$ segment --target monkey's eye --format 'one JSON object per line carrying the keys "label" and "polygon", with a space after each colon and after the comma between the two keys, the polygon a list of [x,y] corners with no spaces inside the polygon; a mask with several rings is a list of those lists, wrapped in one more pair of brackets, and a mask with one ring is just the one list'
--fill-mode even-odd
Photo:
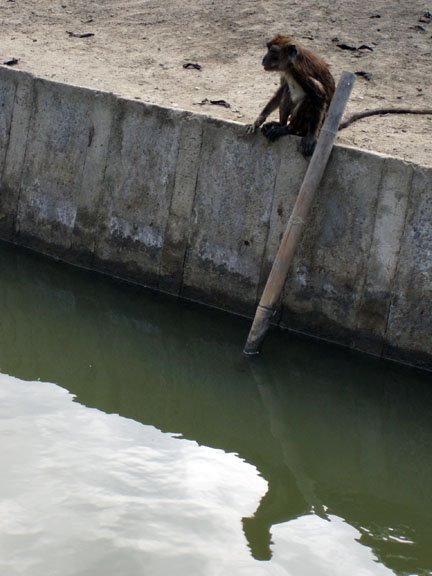
{"label": "monkey's eye", "polygon": [[279,46],[275,45],[271,45],[269,48],[270,53],[274,54],[275,55],[279,53],[281,49],[280,48]]}

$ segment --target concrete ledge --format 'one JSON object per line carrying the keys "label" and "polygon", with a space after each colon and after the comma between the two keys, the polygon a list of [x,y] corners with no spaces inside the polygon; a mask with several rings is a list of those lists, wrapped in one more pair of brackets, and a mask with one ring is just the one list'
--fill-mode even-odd
{"label": "concrete ledge", "polygon": [[[270,146],[262,136],[247,136],[242,125],[118,98],[113,95],[37,79],[28,74],[0,67],[0,237],[75,264],[98,270],[174,294],[241,314],[252,315],[269,271],[308,163],[296,151],[296,138],[285,138]],[[432,369],[432,184],[432,170],[356,149],[335,147],[286,286],[278,324],[379,356]]]}

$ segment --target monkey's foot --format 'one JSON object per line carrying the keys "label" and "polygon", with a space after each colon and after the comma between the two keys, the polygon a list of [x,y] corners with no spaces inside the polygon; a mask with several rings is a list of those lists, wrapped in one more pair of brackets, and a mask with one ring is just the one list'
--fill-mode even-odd
{"label": "monkey's foot", "polygon": [[305,158],[312,156],[313,153],[316,145],[316,138],[313,136],[306,136],[304,137],[303,137],[300,143],[300,151],[303,155]]}
{"label": "monkey's foot", "polygon": [[270,122],[263,125],[262,130],[263,135],[271,141],[273,141],[280,137],[285,135],[290,134],[290,130],[286,125],[282,125],[278,122]]}
{"label": "monkey's foot", "polygon": [[258,127],[254,124],[252,124],[246,125],[246,133],[249,134],[255,134],[257,130]]}
{"label": "monkey's foot", "polygon": [[274,128],[281,127],[281,126],[280,122],[274,121],[270,122],[268,122],[263,125],[262,127],[262,131],[264,135],[267,135],[267,132]]}

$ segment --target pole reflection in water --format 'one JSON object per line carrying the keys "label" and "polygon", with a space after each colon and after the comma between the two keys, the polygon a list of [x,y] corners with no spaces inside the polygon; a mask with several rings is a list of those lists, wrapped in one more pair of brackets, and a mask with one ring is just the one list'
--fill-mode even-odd
{"label": "pole reflection in water", "polygon": [[[119,466],[118,475],[125,475],[129,464],[117,462],[119,415],[141,423],[140,443],[155,442],[159,460],[168,441],[171,460],[163,461],[166,471],[179,451],[170,479],[161,475],[161,486],[183,485],[185,460],[180,456],[193,445],[193,466],[188,462],[196,499],[187,500],[187,515],[182,489],[155,512],[145,490],[157,492],[157,484],[141,484],[146,475],[144,464],[133,472],[137,494],[123,494],[131,511],[134,496],[143,508],[151,507],[157,524],[164,510],[162,534],[176,534],[158,558],[157,539],[148,538],[155,545],[134,550],[136,565],[110,550],[105,555],[119,570],[141,575],[140,558],[150,554],[155,566],[169,553],[171,562],[152,574],[166,573],[169,564],[176,574],[227,574],[360,574],[432,574],[432,491],[430,479],[432,475],[432,377],[289,335],[270,333],[264,355],[252,362],[243,358],[241,350],[250,322],[184,304],[91,274],[70,269],[8,247],[0,247],[0,371],[23,380],[54,382],[76,395],[76,402],[99,411],[78,407],[82,418],[104,419],[105,441],[98,437],[97,449],[82,456],[90,462],[105,454],[90,488],[83,480],[80,509],[87,527],[101,518],[90,503],[93,494],[107,490],[107,461]],[[124,514],[116,529],[115,540],[124,539],[137,517]],[[175,560],[184,556],[181,521],[188,550],[195,533],[196,557],[183,565]],[[197,527],[190,529],[196,516],[208,530],[205,556]],[[67,437],[65,425],[56,450],[68,452],[68,442],[76,445],[77,439]],[[195,487],[209,478],[209,491],[223,496],[206,502],[206,490]],[[55,515],[69,506],[66,496],[50,514]],[[19,547],[31,536],[23,525]],[[43,469],[49,486],[52,481],[49,465]],[[82,549],[72,538],[67,549]],[[236,534],[241,536],[246,554],[242,554]],[[19,478],[10,475],[8,480],[19,486]],[[145,440],[149,426],[165,434],[151,432]],[[11,392],[16,407],[20,397]],[[141,539],[150,533],[141,527]],[[67,409],[65,418],[76,418]],[[9,490],[2,480],[1,492]],[[32,435],[44,434],[36,427]],[[17,390],[25,384],[14,381]],[[236,479],[227,472],[236,469]],[[39,483],[45,478],[38,470]],[[171,516],[173,525],[164,524]],[[84,444],[87,431],[79,440]],[[65,469],[72,463],[66,458]]]}

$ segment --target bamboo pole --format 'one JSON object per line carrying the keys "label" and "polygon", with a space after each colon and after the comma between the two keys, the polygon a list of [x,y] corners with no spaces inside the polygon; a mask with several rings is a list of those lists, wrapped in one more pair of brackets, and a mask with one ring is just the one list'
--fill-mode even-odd
{"label": "bamboo pole", "polygon": [[350,72],[343,72],[330,105],[327,116],[319,135],[314,153],[311,159],[291,215],[283,236],[253,321],[244,350],[245,355],[254,355],[259,353],[259,349],[267,331],[280,299],[281,293],[297,246],[302,234],[308,212],[328,161],[335,140],[340,122],[355,81],[355,75]]}

